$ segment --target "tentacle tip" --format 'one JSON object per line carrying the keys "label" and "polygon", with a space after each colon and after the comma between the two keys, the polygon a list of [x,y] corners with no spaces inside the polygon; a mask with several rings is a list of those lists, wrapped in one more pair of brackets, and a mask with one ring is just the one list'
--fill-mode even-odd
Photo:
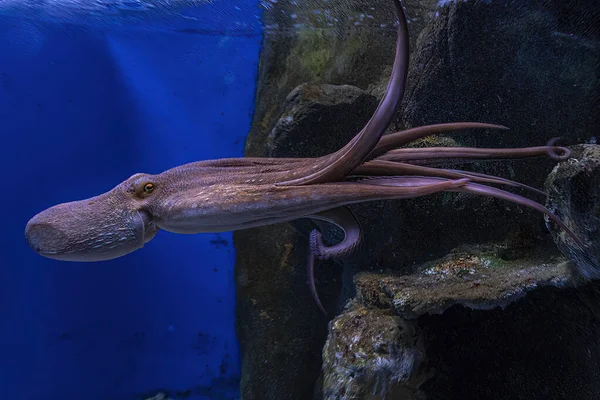
{"label": "tentacle tip", "polygon": [[552,159],[556,161],[564,161],[570,158],[572,153],[571,150],[565,147],[555,145],[557,141],[561,140],[561,137],[554,137],[548,141],[547,146],[546,144],[547,150],[547,155]]}
{"label": "tentacle tip", "polygon": [[571,150],[565,147],[555,146],[551,146],[553,147],[549,147],[547,153],[549,157],[553,160],[558,161],[564,161],[568,160],[571,156],[572,153]]}
{"label": "tentacle tip", "polygon": [[[311,294],[316,304],[323,314],[328,315],[324,308],[321,302],[317,292],[314,274],[315,255],[309,250],[307,264],[307,268],[308,282]],[[316,230],[312,231],[315,232]]]}
{"label": "tentacle tip", "polygon": [[482,126],[480,127],[490,129],[506,130],[510,130],[510,128],[504,125],[492,123],[485,122],[480,124],[482,124]]}
{"label": "tentacle tip", "polygon": [[321,302],[319,297],[317,293],[316,294],[316,289],[312,292],[313,300],[314,300],[317,306],[322,313],[322,314],[326,316],[327,314],[327,313]]}

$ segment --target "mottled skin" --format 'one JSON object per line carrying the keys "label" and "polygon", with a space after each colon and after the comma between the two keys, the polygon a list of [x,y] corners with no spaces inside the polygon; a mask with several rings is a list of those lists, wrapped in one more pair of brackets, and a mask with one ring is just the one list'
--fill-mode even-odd
{"label": "mottled skin", "polygon": [[463,162],[494,158],[521,158],[547,155],[557,160],[567,159],[571,153],[566,148],[554,146],[552,142],[545,146],[511,149],[443,148],[397,148],[417,139],[438,133],[475,128],[508,129],[504,126],[467,122],[450,123],[413,128],[383,136],[397,110],[405,88],[409,60],[407,23],[399,0],[393,0],[398,16],[396,55],[388,88],[375,113],[366,125],[346,146],[334,153],[318,158],[240,158],[202,161],[179,166],[157,175],[135,174],[108,192],[92,198],[56,205],[34,216],[27,224],[25,234],[29,245],[39,254],[53,259],[84,262],[113,259],[137,250],[154,237],[159,229],[182,234],[229,231],[286,222],[305,217],[324,220],[336,224],[344,230],[345,238],[335,246],[325,247],[319,231],[315,230],[310,234],[309,283],[318,306],[324,311],[315,292],[313,273],[315,258],[331,258],[343,256],[357,247],[361,237],[360,226],[346,205],[367,201],[412,198],[443,191],[458,191],[500,198],[533,208],[545,214],[567,232],[575,242],[581,243],[560,220],[539,203],[489,185],[493,184],[523,188],[538,194],[543,193],[525,185],[502,178],[464,171],[436,168],[441,161],[459,159]]}

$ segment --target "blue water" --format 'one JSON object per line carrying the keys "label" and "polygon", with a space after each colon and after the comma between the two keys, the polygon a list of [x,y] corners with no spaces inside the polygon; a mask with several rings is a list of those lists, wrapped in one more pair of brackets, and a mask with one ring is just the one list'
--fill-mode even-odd
{"label": "blue water", "polygon": [[147,398],[160,389],[191,392],[189,399],[236,399],[240,365],[234,326],[234,253],[231,234],[174,235],[162,231],[144,248],[117,260],[93,263],[69,263],[45,259],[30,250],[24,238],[25,224],[34,214],[57,203],[89,197],[104,192],[136,172],[158,173],[179,164],[204,159],[241,156],[251,122],[260,43],[260,10],[257,0],[223,0],[163,14],[157,9],[143,17],[120,12],[78,20],[71,9],[62,20],[56,7],[0,13],[0,96],[1,168],[3,175],[0,289],[0,396],[17,400],[111,400]]}

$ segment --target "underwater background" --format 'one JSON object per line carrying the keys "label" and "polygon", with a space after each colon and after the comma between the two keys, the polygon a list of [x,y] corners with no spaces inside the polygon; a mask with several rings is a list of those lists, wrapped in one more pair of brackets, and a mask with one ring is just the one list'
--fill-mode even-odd
{"label": "underwater background", "polygon": [[356,253],[337,261],[321,261],[316,269],[316,285],[328,315],[320,313],[307,287],[307,235],[316,226],[329,244],[340,239],[340,231],[327,224],[304,220],[219,234],[177,235],[162,231],[142,249],[108,262],[72,263],[43,259],[28,246],[23,234],[28,218],[50,206],[103,193],[137,172],[157,173],[188,162],[229,157],[315,157],[340,149],[366,124],[386,89],[393,59],[395,35],[393,3],[389,0],[4,1],[0,3],[0,149],[4,184],[0,306],[0,395],[17,400],[177,400],[181,399],[308,400],[595,400],[600,397],[600,151],[597,141],[600,123],[600,13],[597,0],[406,0],[411,60],[405,94],[388,132],[442,122],[475,121],[506,125],[509,131],[477,130],[427,137],[407,147],[541,147],[555,136],[573,152],[570,160],[558,163],[545,157],[528,160],[443,164],[520,181],[549,193],[545,203],[583,239],[586,255],[537,212],[495,198],[442,192],[422,198],[351,205],[363,231],[363,241]]}
{"label": "underwater background", "polygon": [[191,393],[205,399],[235,399],[239,384],[239,351],[234,329],[233,251],[231,233],[184,236],[161,232],[161,238],[130,256],[107,262],[86,264],[61,262],[44,258],[31,251],[23,237],[24,225],[33,214],[51,205],[102,193],[136,172],[158,173],[177,165],[203,159],[243,156],[244,140],[252,118],[258,57],[261,43],[260,12],[257,1],[222,1],[145,6],[143,2],[3,2],[0,6],[0,130],[3,141],[0,160],[4,176],[3,215],[0,310],[3,322],[0,331],[0,393],[3,397],[24,400],[79,400],[147,398],[161,388]]}

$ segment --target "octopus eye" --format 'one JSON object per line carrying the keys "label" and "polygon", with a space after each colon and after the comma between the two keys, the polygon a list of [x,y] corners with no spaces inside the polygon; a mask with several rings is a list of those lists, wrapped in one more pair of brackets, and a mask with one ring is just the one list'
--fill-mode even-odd
{"label": "octopus eye", "polygon": [[150,194],[154,189],[154,184],[150,183],[146,183],[143,188],[144,193],[146,194]]}

